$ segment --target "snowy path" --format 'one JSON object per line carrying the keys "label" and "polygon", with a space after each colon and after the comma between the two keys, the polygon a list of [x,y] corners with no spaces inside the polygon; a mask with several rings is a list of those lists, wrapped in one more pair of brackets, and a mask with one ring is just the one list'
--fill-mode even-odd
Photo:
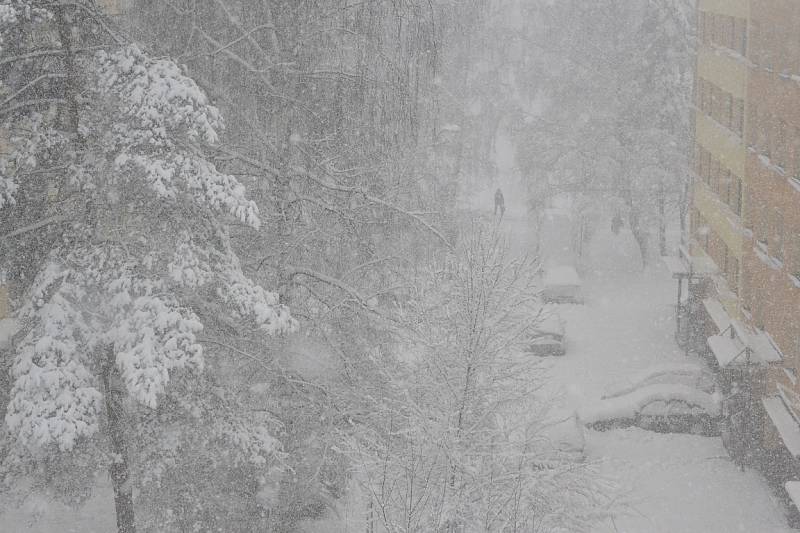
{"label": "snowy path", "polygon": [[[632,428],[605,432],[587,431],[587,448],[589,460],[597,463],[602,474],[618,483],[629,509],[598,529],[598,533],[626,532],[631,533],[777,533],[791,531],[785,524],[782,510],[759,475],[750,471],[743,473],[730,461],[720,439],[687,435],[665,435]],[[589,250],[584,269],[586,306],[559,306],[567,325],[568,348],[566,357],[549,359],[552,392],[558,394],[561,407],[573,409],[599,399],[602,394],[622,384],[644,369],[663,364],[688,361],[673,341],[675,284],[661,265],[655,265],[643,273],[639,265],[638,253],[629,232],[614,236],[607,228],[600,228]],[[505,221],[516,253],[524,253],[529,245],[523,219]]]}

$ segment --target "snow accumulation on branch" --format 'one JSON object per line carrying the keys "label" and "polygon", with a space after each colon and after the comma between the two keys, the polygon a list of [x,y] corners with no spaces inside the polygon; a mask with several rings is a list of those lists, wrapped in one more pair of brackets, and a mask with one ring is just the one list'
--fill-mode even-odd
{"label": "snow accumulation on branch", "polygon": [[[198,86],[171,60],[151,58],[133,44],[113,52],[100,51],[92,58],[81,58],[80,68],[85,69],[86,96],[80,127],[82,156],[75,156],[76,144],[47,124],[48,118],[35,112],[24,118],[28,127],[13,143],[13,166],[27,170],[36,169],[42,153],[63,153],[64,180],[81,201],[92,206],[94,214],[74,213],[69,220],[68,239],[52,248],[19,315],[31,325],[18,348],[12,370],[14,380],[5,422],[21,447],[36,453],[50,447],[68,451],[100,430],[105,379],[110,372],[117,376],[128,399],[145,408],[154,409],[172,380],[204,370],[203,345],[197,338],[204,325],[184,301],[187,292],[219,299],[240,319],[250,321],[269,335],[294,331],[298,325],[276,295],[246,277],[226,234],[224,219],[229,216],[255,229],[261,225],[256,204],[247,198],[244,186],[232,176],[220,172],[204,155],[204,149],[216,143],[223,119]],[[17,184],[0,175],[0,207],[11,204]]]}
{"label": "snow accumulation on branch", "polygon": [[218,131],[224,127],[218,109],[209,103],[206,96],[193,80],[182,74],[178,66],[170,60],[149,58],[136,45],[130,45],[122,50],[112,53],[102,51],[97,54],[97,87],[102,96],[118,100],[117,120],[112,124],[106,141],[115,152],[114,165],[119,171],[135,169],[144,173],[147,184],[161,198],[174,199],[181,192],[192,194],[195,199],[215,209],[223,210],[256,229],[261,225],[256,204],[247,199],[244,188],[234,177],[221,173],[199,153],[198,145],[215,145],[218,141]]}

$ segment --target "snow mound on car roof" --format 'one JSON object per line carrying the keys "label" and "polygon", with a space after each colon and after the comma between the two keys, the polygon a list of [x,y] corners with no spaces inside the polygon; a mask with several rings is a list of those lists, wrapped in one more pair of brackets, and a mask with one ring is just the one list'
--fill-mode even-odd
{"label": "snow mound on car roof", "polygon": [[556,266],[547,269],[545,273],[544,280],[545,286],[581,285],[581,280],[573,266]]}
{"label": "snow mound on car roof", "polygon": [[720,412],[719,400],[715,396],[685,385],[675,384],[656,384],[643,387],[625,395],[607,399],[596,402],[579,410],[579,416],[584,424],[594,424],[605,420],[626,419],[633,418],[647,406],[647,415],[656,416],[666,416],[672,414],[685,414],[681,412],[675,412],[675,402],[682,402],[688,405],[693,411],[698,410],[714,417],[719,416]]}

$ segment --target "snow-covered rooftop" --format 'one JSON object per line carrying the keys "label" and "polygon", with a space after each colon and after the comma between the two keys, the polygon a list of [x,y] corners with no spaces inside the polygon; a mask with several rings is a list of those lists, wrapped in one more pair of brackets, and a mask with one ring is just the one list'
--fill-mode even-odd
{"label": "snow-covered rooftop", "polygon": [[717,300],[712,298],[703,299],[703,305],[710,317],[720,331],[723,331],[731,325],[731,320],[721,303]]}
{"label": "snow-covered rooftop", "polygon": [[707,341],[709,347],[722,369],[735,362],[743,364],[748,362],[744,353],[745,347],[737,339],[733,339],[729,336],[725,334],[710,336]]}
{"label": "snow-covered rooftop", "polygon": [[785,483],[785,488],[792,501],[797,509],[800,510],[800,481],[789,481]]}
{"label": "snow-covered rooftop", "polygon": [[772,338],[768,333],[761,331],[748,332],[747,343],[760,359],[769,363],[779,362],[783,359],[783,355]]}
{"label": "snow-covered rooftop", "polygon": [[688,255],[691,262],[691,272],[696,275],[713,275],[719,273],[719,268],[710,257],[701,252],[702,253]]}
{"label": "snow-covered rooftop", "polygon": [[[769,334],[763,331],[753,329],[732,318],[717,299],[709,298],[703,300],[703,305],[707,313],[721,333],[708,338],[708,344],[722,368],[735,361],[744,363],[748,360],[742,352],[747,347],[751,349],[750,362],[767,363],[779,362],[783,359],[783,355],[777,345]],[[734,334],[731,340],[729,333],[732,329]]]}
{"label": "snow-covered rooftop", "polygon": [[774,397],[762,398],[762,402],[769,416],[782,439],[788,451],[796,458],[800,458],[800,426],[779,396]]}

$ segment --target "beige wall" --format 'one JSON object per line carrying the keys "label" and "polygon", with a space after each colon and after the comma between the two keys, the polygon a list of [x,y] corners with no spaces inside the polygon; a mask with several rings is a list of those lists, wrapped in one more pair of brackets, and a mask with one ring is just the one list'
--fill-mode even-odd
{"label": "beige wall", "polygon": [[746,19],[749,18],[749,0],[699,0],[698,7],[700,10],[704,11]]}
{"label": "beige wall", "polygon": [[739,60],[715,51],[704,46],[698,51],[697,62],[697,75],[709,81],[737,98],[744,99],[746,95],[748,74],[746,65]]}
{"label": "beige wall", "polygon": [[109,15],[119,15],[125,12],[128,6],[128,0],[96,0],[98,5]]}

